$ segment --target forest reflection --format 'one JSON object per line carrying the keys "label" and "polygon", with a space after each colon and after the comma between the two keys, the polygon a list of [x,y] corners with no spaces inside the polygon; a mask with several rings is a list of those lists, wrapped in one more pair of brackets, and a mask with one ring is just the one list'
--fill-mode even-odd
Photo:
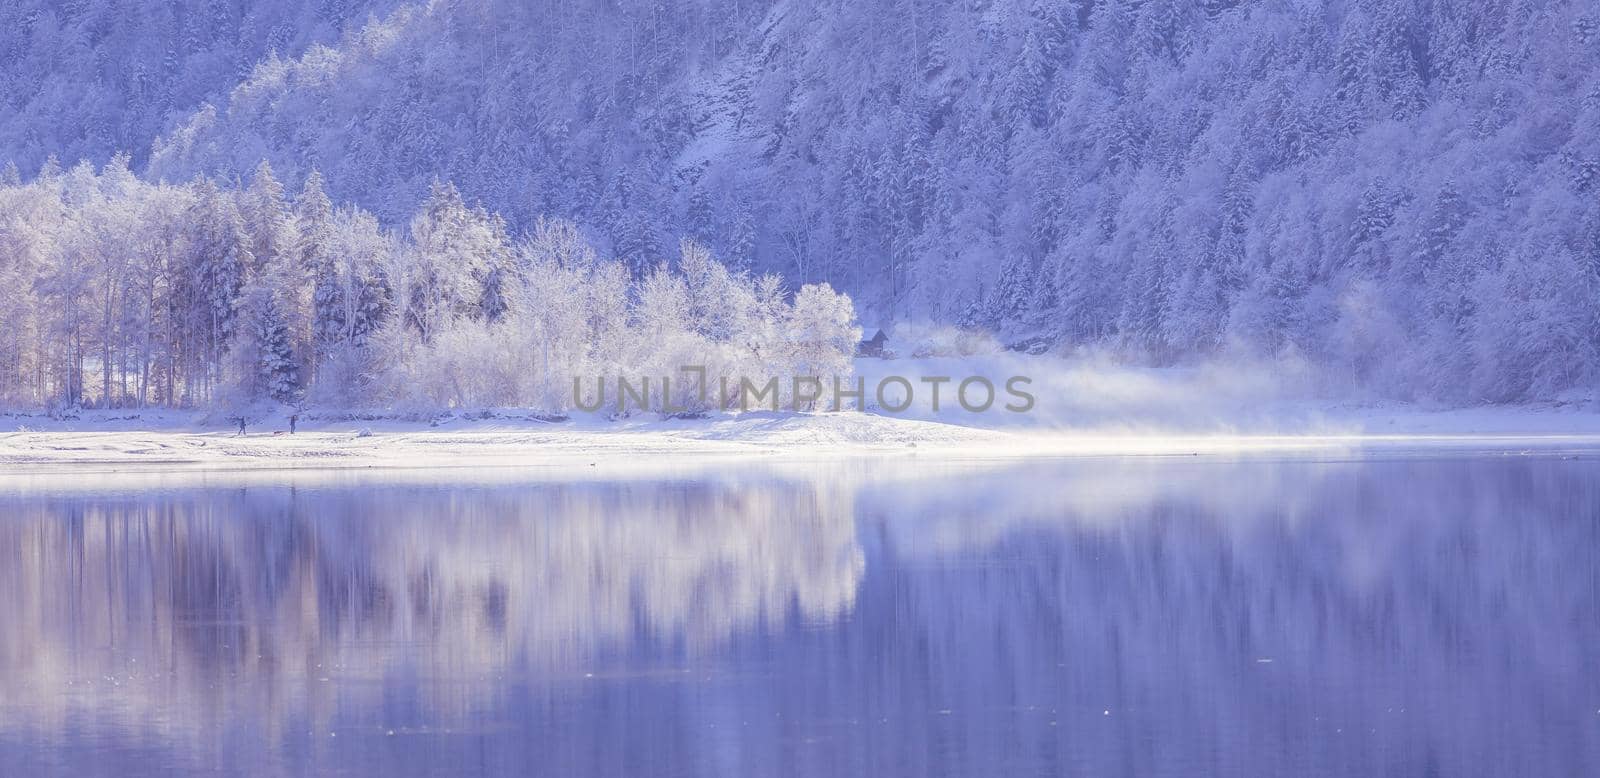
{"label": "forest reflection", "polygon": [[[1091,460],[1010,467],[826,468],[703,479],[453,484],[374,481],[0,496],[0,768],[37,769],[67,740],[175,771],[289,772],[380,759],[396,774],[455,768],[472,754],[511,766],[536,757],[562,770],[621,774],[645,760],[696,773],[720,765],[740,774],[981,773],[989,766],[1139,774],[1245,772],[1576,772],[1600,758],[1600,677],[1589,655],[1600,633],[1600,460],[1460,457],[1350,462]],[[373,738],[412,737],[405,749]]]}

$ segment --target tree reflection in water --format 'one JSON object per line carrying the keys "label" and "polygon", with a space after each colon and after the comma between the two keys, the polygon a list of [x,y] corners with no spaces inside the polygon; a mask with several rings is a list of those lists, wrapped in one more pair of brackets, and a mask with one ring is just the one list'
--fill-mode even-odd
{"label": "tree reflection in water", "polygon": [[0,496],[0,772],[69,770],[88,775],[113,762],[156,770],[278,774],[325,768],[403,774],[537,768],[553,773],[990,774],[1001,771],[1166,774],[1584,773],[1600,763],[1600,676],[1589,657],[1600,636],[1600,462],[1590,459],[1471,457],[1354,462],[1091,460],[1014,467],[820,468],[705,479],[445,484],[374,478],[354,483],[274,484]]}

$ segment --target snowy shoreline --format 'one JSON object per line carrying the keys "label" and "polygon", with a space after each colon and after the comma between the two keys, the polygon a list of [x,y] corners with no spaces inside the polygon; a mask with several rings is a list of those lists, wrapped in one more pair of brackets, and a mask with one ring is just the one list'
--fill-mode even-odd
{"label": "snowy shoreline", "polygon": [[[1600,405],[1585,396],[1558,403],[1445,408],[1378,400],[1356,401],[1295,363],[1245,364],[1221,361],[1180,368],[1131,367],[1104,361],[1004,353],[854,361],[854,374],[871,387],[898,377],[914,388],[911,398],[867,395],[867,411],[713,413],[704,418],[666,418],[658,413],[578,413],[558,419],[529,408],[380,410],[314,407],[299,412],[296,434],[291,434],[287,406],[257,406],[249,417],[246,436],[236,436],[237,410],[76,410],[63,414],[0,410],[0,474],[347,469],[437,469],[462,474],[462,468],[544,468],[556,470],[659,470],[666,466],[702,469],[759,462],[907,458],[971,463],[1082,456],[1345,456],[1367,453],[1543,452],[1600,450]],[[980,376],[1001,387],[1012,376],[1024,376],[1038,404],[1027,413],[964,410],[947,383],[941,403],[930,378]],[[888,413],[875,400],[897,404],[910,401],[904,412]]]}
{"label": "snowy shoreline", "polygon": [[306,414],[292,436],[283,417],[254,422],[247,436],[237,436],[226,419],[194,413],[86,411],[66,420],[34,413],[0,413],[0,470],[10,473],[61,471],[312,468],[592,467],[693,460],[745,462],[863,456],[996,460],[1075,456],[1154,456],[1483,451],[1509,453],[1600,450],[1600,413],[1573,407],[1499,407],[1430,411],[1406,406],[1357,407],[1308,409],[1232,425],[1210,420],[1185,427],[1135,423],[994,428],[869,413],[752,413],[700,419],[575,419],[551,423],[525,412],[505,411],[420,417],[397,414]]}

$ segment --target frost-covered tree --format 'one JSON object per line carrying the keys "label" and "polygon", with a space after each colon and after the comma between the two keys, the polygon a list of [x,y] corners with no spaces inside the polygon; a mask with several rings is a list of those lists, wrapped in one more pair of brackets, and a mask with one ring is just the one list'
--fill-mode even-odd
{"label": "frost-covered tree", "polygon": [[503,309],[501,278],[510,259],[502,222],[479,209],[468,208],[453,185],[436,182],[429,199],[411,222],[412,254],[406,266],[408,295],[403,301],[407,322],[426,343],[456,318],[495,319]]}
{"label": "frost-covered tree", "polygon": [[345,210],[329,218],[321,233],[325,241],[314,252],[317,257],[312,287],[316,384],[321,399],[343,404],[361,403],[363,385],[373,372],[369,342],[390,312],[389,292],[382,270],[398,251],[392,240],[380,230],[375,220],[363,211]]}
{"label": "frost-covered tree", "polygon": [[849,297],[835,291],[826,283],[803,286],[797,293],[787,321],[788,364],[795,375],[820,377],[828,380],[836,376],[846,376],[850,373],[849,362],[862,332],[855,322],[854,308]]}
{"label": "frost-covered tree", "polygon": [[242,303],[242,333],[234,345],[239,395],[235,398],[236,402],[249,403],[265,399],[286,403],[296,400],[302,391],[298,362],[294,350],[288,322],[282,313],[273,291],[256,285],[246,291]]}
{"label": "frost-covered tree", "polygon": [[181,309],[176,314],[181,323],[189,382],[186,392],[192,401],[208,399],[220,378],[221,359],[231,345],[236,329],[240,294],[254,261],[250,251],[250,237],[230,194],[219,189],[206,178],[195,183],[195,201],[186,215],[185,233],[186,251],[179,261],[182,267],[172,302]]}

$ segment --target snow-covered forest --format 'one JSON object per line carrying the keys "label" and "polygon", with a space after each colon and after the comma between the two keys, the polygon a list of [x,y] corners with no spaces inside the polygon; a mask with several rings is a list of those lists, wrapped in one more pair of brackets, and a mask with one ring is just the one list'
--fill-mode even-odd
{"label": "snow-covered forest", "polygon": [[628,407],[706,409],[728,395],[684,375],[683,367],[703,367],[710,383],[722,376],[764,378],[847,375],[859,334],[851,301],[823,282],[789,293],[776,276],[730,272],[701,245],[685,238],[674,261],[632,275],[621,263],[600,257],[567,221],[540,221],[524,239],[511,239],[501,218],[465,204],[453,185],[437,184],[403,231],[384,230],[373,216],[355,207],[335,208],[314,171],[291,199],[264,162],[242,189],[230,189],[203,178],[180,186],[142,183],[119,156],[98,172],[85,162],[65,172],[49,167],[30,184],[0,187],[0,352],[0,405],[247,407],[266,402],[389,407],[528,407],[559,413],[581,404],[622,410],[620,388],[603,398],[601,382],[624,379],[650,393]]}
{"label": "snow-covered forest", "polygon": [[[1600,367],[1600,12],[1589,0],[667,0],[622,4],[596,0],[173,0],[163,3],[25,0],[0,9],[0,160],[15,159],[27,186],[7,201],[37,202],[50,155],[103,167],[124,151],[135,202],[206,201],[206,187],[160,185],[201,175],[243,191],[263,158],[288,182],[322,171],[328,198],[364,208],[372,217],[335,215],[361,242],[417,244],[416,218],[440,199],[434,181],[452,181],[513,257],[560,234],[622,264],[622,283],[644,290],[658,265],[675,263],[686,235],[742,278],[775,273],[796,288],[823,281],[849,295],[875,325],[923,319],[989,329],[1005,343],[1069,351],[1085,347],[1160,366],[1235,355],[1295,359],[1390,396],[1473,403],[1537,400],[1594,390]],[[332,382],[304,319],[294,326],[301,383]],[[224,385],[222,344],[208,343],[216,369],[190,370],[180,397],[211,397]],[[96,396],[34,365],[27,391]],[[15,255],[0,254],[0,274],[24,273]],[[240,311],[266,299],[244,283]],[[26,293],[48,300],[48,283]]]}

